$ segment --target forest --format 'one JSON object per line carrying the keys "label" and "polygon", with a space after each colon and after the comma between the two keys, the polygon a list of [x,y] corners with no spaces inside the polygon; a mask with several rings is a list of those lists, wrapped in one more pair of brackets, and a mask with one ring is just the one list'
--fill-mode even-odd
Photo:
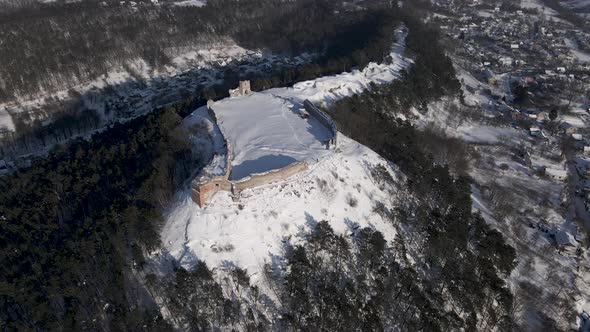
{"label": "forest", "polygon": [[27,7],[5,13],[0,12],[0,33],[3,42],[0,53],[3,64],[0,68],[0,103],[35,95],[40,91],[48,92],[68,88],[93,79],[138,58],[144,59],[155,71],[171,64],[172,59],[181,53],[232,39],[239,45],[248,48],[267,48],[279,53],[296,54],[303,52],[320,52],[330,49],[334,52],[346,52],[338,49],[365,37],[354,28],[364,16],[363,11],[344,11],[339,16],[332,13],[341,9],[343,1],[313,0],[282,1],[278,0],[210,0],[206,7],[157,6],[147,1],[141,2],[136,6],[121,4],[117,1],[99,1],[89,0],[78,2],[61,2],[37,3],[33,8]]}
{"label": "forest", "polygon": [[[67,147],[59,147],[49,156],[28,169],[0,178],[0,241],[2,266],[0,270],[0,325],[3,330],[54,330],[103,329],[105,322],[88,319],[108,303],[113,313],[111,329],[132,328],[134,323],[151,325],[145,312],[129,298],[130,273],[123,273],[133,259],[140,260],[142,249],[157,248],[159,244],[158,225],[161,221],[160,208],[191,172],[204,161],[191,158],[191,152],[177,126],[181,119],[173,108],[122,124],[117,124],[104,133],[96,134],[90,141],[80,140]],[[154,322],[154,329],[158,330],[158,322]]]}
{"label": "forest", "polygon": [[[403,227],[399,227],[401,244],[412,240],[413,252],[417,252],[418,267],[406,267],[404,273],[419,274],[420,278],[411,278],[416,289],[426,290],[427,299],[408,298],[408,301],[427,301],[424,305],[413,307],[409,303],[407,307],[417,314],[402,319],[402,326],[411,326],[410,330],[454,330],[462,326],[470,330],[512,330],[513,297],[504,281],[514,268],[516,258],[514,249],[505,242],[501,233],[493,229],[478,215],[471,212],[471,181],[467,174],[467,153],[453,140],[431,132],[417,129],[407,121],[396,119],[394,114],[404,114],[411,106],[421,110],[427,103],[449,95],[460,95],[460,89],[450,60],[437,45],[438,32],[408,19],[411,34],[408,38],[408,48],[416,54],[416,61],[410,70],[399,80],[340,101],[328,110],[343,133],[370,147],[381,155],[395,163],[407,177],[408,195],[405,205],[395,214]],[[443,158],[437,157],[436,151],[453,144],[453,151]],[[420,317],[425,316],[413,323],[411,318]],[[436,317],[430,322],[426,317]]]}

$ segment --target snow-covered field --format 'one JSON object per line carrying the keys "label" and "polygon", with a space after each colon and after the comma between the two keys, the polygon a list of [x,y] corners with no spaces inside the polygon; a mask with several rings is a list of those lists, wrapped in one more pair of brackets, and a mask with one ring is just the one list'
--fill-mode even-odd
{"label": "snow-covered field", "polygon": [[383,165],[395,180],[399,175],[377,153],[341,135],[340,151],[326,156],[306,172],[295,176],[284,183],[248,190],[242,193],[239,203],[232,200],[228,193],[218,193],[206,209],[201,209],[193,203],[188,192],[179,194],[177,201],[170,207],[162,237],[165,248],[182,265],[190,269],[198,259],[205,261],[210,267],[221,269],[234,266],[247,269],[252,281],[260,286],[262,279],[264,263],[279,264],[284,240],[288,239],[297,244],[304,232],[317,221],[328,220],[336,233],[345,233],[355,227],[373,227],[382,232],[387,240],[392,240],[395,234],[394,226],[372,210],[376,202],[385,203],[388,208],[392,207],[391,197],[387,187],[377,184],[370,172],[376,165]]}
{"label": "snow-covered field", "polygon": [[304,120],[300,115],[303,108],[301,104],[267,94],[259,93],[253,93],[252,95],[225,99],[212,105],[219,125],[226,138],[231,144],[233,150],[232,171],[229,179],[238,180],[255,173],[261,173],[284,167],[298,161],[314,162],[328,152],[325,142],[331,138],[331,131],[312,116]]}

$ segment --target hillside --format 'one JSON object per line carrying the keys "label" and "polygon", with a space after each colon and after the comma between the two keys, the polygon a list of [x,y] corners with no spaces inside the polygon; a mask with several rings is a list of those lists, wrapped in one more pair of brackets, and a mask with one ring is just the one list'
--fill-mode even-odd
{"label": "hillside", "polygon": [[378,207],[391,211],[395,183],[384,183],[383,178],[390,178],[397,182],[402,175],[394,170],[394,166],[369,149],[343,136],[337,151],[323,158],[308,170],[283,182],[252,189],[242,193],[236,202],[226,192],[219,193],[205,209],[199,208],[190,198],[190,193],[181,193],[166,213],[167,222],[162,232],[163,249],[169,252],[179,264],[188,269],[193,269],[198,259],[205,262],[211,268],[218,271],[220,279],[224,270],[238,267],[247,271],[254,285],[265,288],[263,274],[266,263],[280,269],[285,241],[299,245],[304,239],[305,232],[310,231],[318,221],[327,220],[338,235],[350,235],[360,228],[371,227],[383,233],[387,241],[392,241],[396,233],[393,224],[378,212]]}

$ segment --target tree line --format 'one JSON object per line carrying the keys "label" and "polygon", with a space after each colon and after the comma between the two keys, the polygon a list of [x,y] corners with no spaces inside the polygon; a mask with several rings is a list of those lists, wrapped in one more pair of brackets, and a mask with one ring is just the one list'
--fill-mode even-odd
{"label": "tree line", "polygon": [[124,66],[126,62],[142,58],[154,69],[159,69],[166,65],[173,65],[172,59],[184,51],[233,39],[240,45],[253,48],[267,48],[277,52],[295,54],[302,52],[321,52],[329,48],[335,53],[337,48],[329,44],[336,41],[338,47],[355,44],[355,40],[347,40],[341,31],[348,29],[350,38],[366,39],[352,27],[359,27],[359,19],[364,16],[363,11],[342,11],[342,1],[312,0],[283,1],[279,0],[209,0],[206,7],[157,6],[148,1],[134,7],[114,1],[90,1],[40,3],[7,13],[0,12],[0,34],[3,38],[0,53],[4,65],[0,66],[0,102],[11,101],[36,94],[40,91],[48,92],[68,88],[98,77],[113,69]]}
{"label": "tree line", "polygon": [[162,320],[155,304],[146,304],[136,295],[130,293],[137,283],[130,271],[131,262],[141,262],[143,252],[159,247],[159,226],[162,222],[160,210],[188,176],[206,161],[194,156],[178,126],[181,119],[177,109],[167,109],[121,124],[117,124],[103,133],[95,134],[91,140],[79,140],[66,147],[57,147],[48,157],[17,173],[0,178],[0,258],[3,263],[0,269],[0,328],[5,331],[30,330],[160,330],[168,325]]}
{"label": "tree line", "polygon": [[[338,7],[337,2],[299,0],[280,7],[276,16],[270,6],[273,2],[231,1],[210,1],[206,8],[177,13],[189,21],[197,13],[207,18],[216,17],[223,22],[236,20],[241,22],[240,17],[249,13],[254,16],[248,19],[264,22],[251,25],[243,23],[231,24],[232,30],[216,28],[217,34],[233,34],[237,41],[250,47],[262,47],[284,52],[318,52],[322,54],[311,62],[295,66],[279,63],[256,74],[240,72],[236,66],[227,66],[222,70],[222,81],[210,87],[207,81],[193,89],[183,89],[178,98],[189,96],[198,99],[218,99],[226,97],[228,89],[236,86],[239,80],[251,79],[253,90],[258,91],[274,87],[289,86],[298,82],[350,70],[355,67],[362,68],[372,61],[381,62],[389,53],[393,40],[393,31],[400,21],[398,9],[373,4],[368,10],[347,12],[337,15],[332,14]],[[49,115],[45,121],[36,120],[36,112],[21,112],[11,114],[16,131],[13,135],[4,138],[0,148],[0,158],[38,150],[65,141],[73,136],[82,135],[102,127],[106,119],[100,112],[85,106],[84,99],[97,100],[103,95],[105,100],[103,108],[104,115],[124,113],[119,104],[112,105],[106,97],[119,99],[113,91],[120,89],[125,90],[131,82],[124,82],[117,86],[110,86],[102,90],[90,91],[81,95],[72,91],[68,100],[55,100],[47,99],[39,113]],[[60,31],[75,28],[76,22],[69,22],[69,15],[76,17],[78,10],[90,17],[81,32],[100,28],[101,24],[114,23],[109,19],[127,21],[120,16],[125,14],[125,9],[104,16],[103,10],[109,12],[109,7],[89,4],[80,4],[71,8],[65,3],[53,9],[52,13],[67,7],[64,13],[67,18],[62,21],[62,12],[49,15],[43,10],[33,20],[44,20],[48,17],[57,22]],[[54,42],[56,46],[64,49],[69,54],[75,53],[77,42],[61,43],[58,38]],[[134,43],[143,43],[136,39],[143,23],[138,24],[135,31],[127,31],[124,25],[120,27],[129,38],[134,37]],[[82,58],[70,63],[75,66],[81,61],[101,61],[100,57]],[[176,36],[189,44],[191,33],[179,31],[183,37]],[[54,57],[43,61],[66,61],[59,58],[59,53],[52,52]],[[290,35],[288,44],[276,40],[277,34],[283,38]],[[132,20],[141,20],[144,14],[135,11]],[[169,24],[157,16],[148,18],[159,21],[159,26]],[[118,38],[117,31],[100,38]],[[167,10],[176,11],[166,7],[157,9],[158,15]],[[28,26],[15,35],[30,32]],[[149,39],[157,38],[158,34],[149,33]],[[92,40],[85,40],[82,44],[91,46]],[[39,55],[46,57],[46,52],[38,49]],[[238,10],[240,14],[230,15],[231,10]],[[143,22],[150,26],[156,26],[155,22]],[[149,42],[151,51],[158,48]],[[2,67],[6,70],[13,70],[17,67]],[[29,10],[20,15],[33,15]],[[229,12],[224,12],[227,6],[233,7]],[[98,53],[109,49],[104,45]],[[247,34],[238,29],[242,25]],[[323,20],[313,15],[324,15]],[[168,20],[178,18],[171,14]],[[30,61],[21,57],[14,57],[24,61]],[[43,70],[50,70],[44,63]],[[200,29],[192,33],[204,33]],[[28,88],[34,89],[33,85],[27,84]],[[151,10],[146,5],[142,10]],[[176,43],[172,39],[165,42]],[[16,85],[6,85],[15,89]],[[63,65],[56,66],[65,70]]]}

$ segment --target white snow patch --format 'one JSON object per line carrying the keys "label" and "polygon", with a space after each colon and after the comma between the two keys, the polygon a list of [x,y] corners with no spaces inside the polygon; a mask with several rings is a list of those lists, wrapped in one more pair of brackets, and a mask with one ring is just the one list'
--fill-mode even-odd
{"label": "white snow patch", "polygon": [[174,5],[179,6],[185,7],[188,6],[202,7],[206,5],[206,1],[204,0],[185,0],[187,1],[183,1],[174,3]]}
{"label": "white snow patch", "polygon": [[4,108],[0,108],[0,132],[5,131],[14,131],[15,129],[14,124],[10,115]]}
{"label": "white snow patch", "polygon": [[578,59],[581,63],[585,63],[590,62],[590,54],[587,53],[580,50],[576,42],[569,38],[564,38],[564,43],[569,47],[570,51],[574,57]]}
{"label": "white snow patch", "polygon": [[301,102],[306,99],[316,103],[328,105],[340,99],[363,91],[369,88],[370,83],[379,84],[385,84],[399,78],[400,72],[411,64],[412,60],[404,56],[405,44],[408,31],[406,27],[403,26],[395,30],[395,37],[396,41],[393,46],[389,55],[392,60],[388,63],[377,64],[373,62],[366,66],[362,71],[356,70],[332,76],[328,76],[295,84],[292,88],[280,88],[270,89],[263,92],[287,98]]}
{"label": "white snow patch", "polygon": [[522,133],[516,129],[511,127],[500,127],[484,125],[467,125],[465,126],[461,126],[457,128],[457,132],[466,142],[475,143],[481,143],[494,144],[505,141],[506,138],[517,140],[521,135]]}

